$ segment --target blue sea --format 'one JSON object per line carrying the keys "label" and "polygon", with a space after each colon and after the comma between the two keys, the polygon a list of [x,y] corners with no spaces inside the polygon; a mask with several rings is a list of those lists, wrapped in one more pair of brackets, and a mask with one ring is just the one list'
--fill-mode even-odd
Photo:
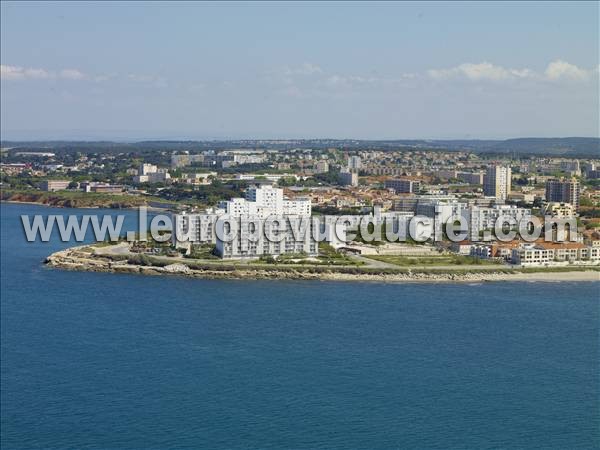
{"label": "blue sea", "polygon": [[[407,449],[590,449],[600,447],[600,282],[574,283],[395,284],[297,281],[230,281],[62,271],[43,267],[44,256],[70,245],[55,239],[48,243],[26,243],[19,215],[106,212],[49,208],[30,205],[1,204],[1,449],[200,449]],[[126,211],[128,229],[135,227],[136,212]]]}

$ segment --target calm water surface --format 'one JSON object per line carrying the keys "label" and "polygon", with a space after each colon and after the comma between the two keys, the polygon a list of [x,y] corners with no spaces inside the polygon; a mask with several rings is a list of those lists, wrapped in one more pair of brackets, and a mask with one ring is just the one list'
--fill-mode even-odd
{"label": "calm water surface", "polygon": [[[1,448],[145,448],[276,448],[416,448],[420,449],[503,448],[591,449],[600,447],[600,401],[599,283],[536,283],[444,284],[440,285],[267,281],[220,281],[60,271],[42,267],[43,257],[67,245],[56,239],[49,243],[26,244],[19,214],[87,212],[3,203],[1,221]],[[130,230],[135,225],[135,213],[127,212]]]}

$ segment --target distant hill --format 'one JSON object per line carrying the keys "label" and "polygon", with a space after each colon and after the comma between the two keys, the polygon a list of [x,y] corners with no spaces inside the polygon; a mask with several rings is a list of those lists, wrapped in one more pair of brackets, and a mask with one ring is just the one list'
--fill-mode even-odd
{"label": "distant hill", "polygon": [[568,156],[583,155],[600,157],[600,138],[574,137],[567,137],[565,138],[521,138],[498,141],[487,140],[443,141],[433,141],[438,145],[455,149],[460,147],[470,149],[477,152],[494,153],[505,153],[528,154],[555,156]]}
{"label": "distant hill", "polygon": [[86,153],[99,152],[134,152],[144,150],[173,151],[197,151],[211,149],[216,150],[230,148],[266,148],[284,150],[296,148],[339,148],[351,150],[364,149],[393,150],[404,149],[423,149],[456,151],[465,150],[483,154],[500,154],[578,157],[600,157],[600,138],[576,137],[564,138],[522,138],[503,140],[366,140],[332,139],[246,140],[182,141],[145,141],[129,143],[105,141],[1,141],[1,148],[18,148],[24,150],[51,150],[61,152],[81,151]]}

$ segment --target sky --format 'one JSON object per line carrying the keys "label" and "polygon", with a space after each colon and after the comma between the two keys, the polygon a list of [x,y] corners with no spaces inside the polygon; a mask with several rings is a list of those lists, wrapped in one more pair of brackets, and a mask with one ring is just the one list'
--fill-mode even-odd
{"label": "sky", "polygon": [[96,139],[129,140],[155,139],[330,138],[377,139],[499,139],[523,137],[599,136],[599,2],[415,3],[315,3],[238,3],[48,2],[32,3],[1,1],[1,61],[0,122],[2,139]]}

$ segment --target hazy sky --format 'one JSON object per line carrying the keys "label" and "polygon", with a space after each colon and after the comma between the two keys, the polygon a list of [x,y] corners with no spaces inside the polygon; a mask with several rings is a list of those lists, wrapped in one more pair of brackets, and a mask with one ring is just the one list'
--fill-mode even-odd
{"label": "hazy sky", "polygon": [[599,3],[454,3],[336,3],[252,4],[168,3],[13,3],[1,2],[1,123],[3,139],[66,138],[110,139],[179,138],[256,138],[315,137],[383,139],[398,138],[499,138],[533,136],[599,136]]}

